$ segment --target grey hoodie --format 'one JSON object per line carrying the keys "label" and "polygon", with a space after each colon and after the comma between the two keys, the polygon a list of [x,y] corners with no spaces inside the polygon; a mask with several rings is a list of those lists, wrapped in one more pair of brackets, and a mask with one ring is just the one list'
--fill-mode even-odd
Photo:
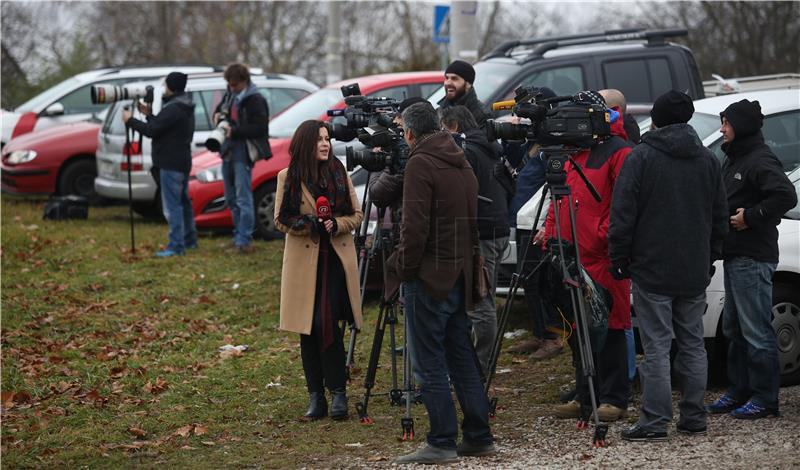
{"label": "grey hoodie", "polygon": [[722,244],[728,229],[728,215],[725,189],[721,176],[721,166],[717,158],[703,146],[694,129],[687,124],[674,124],[645,133],[642,137],[642,143],[635,147],[626,160],[615,184],[608,235],[610,258],[615,265],[628,265],[632,280],[648,292],[671,296],[696,295],[704,291],[710,280],[710,267],[714,260],[721,258]]}

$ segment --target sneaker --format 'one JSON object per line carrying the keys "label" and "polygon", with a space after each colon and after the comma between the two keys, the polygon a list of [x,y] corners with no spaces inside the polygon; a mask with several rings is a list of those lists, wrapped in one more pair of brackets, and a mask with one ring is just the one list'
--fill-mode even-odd
{"label": "sneaker", "polygon": [[554,339],[544,340],[542,346],[530,356],[530,359],[538,361],[541,360],[545,360],[559,355],[563,350],[563,342],[559,337]]}
{"label": "sneaker", "polygon": [[458,456],[455,449],[446,449],[435,447],[427,443],[425,446],[412,453],[396,458],[393,463],[400,464],[412,464],[416,463],[423,464],[445,464],[458,462]]}
{"label": "sneaker", "polygon": [[481,445],[474,445],[465,440],[463,440],[461,444],[458,445],[457,450],[457,456],[478,457],[494,455],[496,453],[496,449],[494,443],[492,443]]}
{"label": "sneaker", "polygon": [[513,346],[508,348],[507,351],[512,354],[529,354],[539,349],[545,341],[541,339],[534,336],[520,342]]}
{"label": "sneaker", "polygon": [[627,409],[623,408],[620,408],[610,404],[601,404],[597,409],[597,414],[600,421],[607,422],[612,422],[627,417]]}
{"label": "sneaker", "polygon": [[778,417],[779,413],[777,409],[770,409],[757,404],[750,400],[747,403],[740,407],[735,409],[730,413],[732,417],[739,419],[751,419],[749,420],[764,418],[770,416]]}
{"label": "sneaker", "polygon": [[663,441],[667,440],[667,435],[666,431],[646,431],[637,425],[633,427],[622,431],[621,436],[623,440],[640,442],[651,441]]}
{"label": "sneaker", "polygon": [[580,417],[580,404],[576,400],[572,400],[562,405],[558,405],[554,408],[555,412],[555,417],[565,419],[569,418],[574,419]]}
{"label": "sneaker", "polygon": [[177,256],[182,256],[183,252],[174,251],[170,249],[167,249],[156,252],[154,256],[157,257],[161,258]]}
{"label": "sneaker", "polygon": [[689,427],[683,424],[678,423],[676,427],[677,432],[688,435],[707,435],[707,427],[705,426],[694,428]]}
{"label": "sneaker", "polygon": [[706,406],[707,413],[714,414],[728,413],[736,409],[739,405],[735,399],[730,395],[727,392],[721,396],[714,402]]}

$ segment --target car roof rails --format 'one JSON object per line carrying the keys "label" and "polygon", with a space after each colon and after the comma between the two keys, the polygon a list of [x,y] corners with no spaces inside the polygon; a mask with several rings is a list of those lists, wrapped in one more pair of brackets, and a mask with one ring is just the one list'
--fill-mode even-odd
{"label": "car roof rails", "polygon": [[641,28],[630,28],[626,29],[610,30],[600,33],[579,34],[562,36],[506,41],[484,56],[481,60],[497,57],[512,57],[515,48],[527,46],[535,46],[521,58],[521,63],[541,57],[546,52],[560,47],[609,42],[620,42],[636,40],[646,40],[648,45],[653,46],[665,44],[665,38],[684,36],[688,35],[688,31],[684,29],[648,30]]}
{"label": "car roof rails", "polygon": [[94,70],[102,70],[104,75],[115,73],[125,70],[141,68],[158,68],[181,67],[204,67],[211,68],[214,73],[224,72],[225,68],[221,66],[197,63],[177,64],[165,64],[160,63],[156,64],[128,64],[119,66],[102,67]]}

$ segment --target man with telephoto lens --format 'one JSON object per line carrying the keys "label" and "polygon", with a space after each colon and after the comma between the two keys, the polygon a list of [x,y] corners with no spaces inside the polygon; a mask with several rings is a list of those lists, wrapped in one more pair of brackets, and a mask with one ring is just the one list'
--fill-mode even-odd
{"label": "man with telephoto lens", "polygon": [[445,79],[444,83],[445,95],[438,103],[440,108],[444,108],[462,105],[468,108],[481,128],[484,128],[487,120],[492,118],[492,114],[489,108],[482,102],[478,98],[473,85],[476,75],[476,73],[472,65],[465,61],[461,60],[454,60],[446,69],[444,75]]}
{"label": "man with telephoto lens", "polygon": [[727,192],[730,229],[723,245],[725,300],[723,320],[723,334],[729,342],[727,371],[731,385],[723,395],[707,407],[710,413],[729,413],[736,419],[755,419],[779,415],[779,396],[780,376],[777,337],[771,323],[772,311],[772,280],[779,258],[777,227],[783,214],[797,204],[797,195],[779,160],[765,142],[761,130],[764,118],[758,101],[751,102],[745,99],[728,106],[720,115],[723,140],[722,149],[727,157],[723,165],[723,177]]}
{"label": "man with telephoto lens", "polygon": [[674,336],[677,349],[674,366],[682,396],[677,431],[686,434],[705,434],[707,423],[703,401],[707,378],[707,362],[704,338],[703,316],[706,304],[706,290],[713,272],[713,261],[722,257],[722,244],[727,232],[727,205],[719,160],[703,144],[688,122],[694,111],[692,99],[684,93],[672,90],[659,97],[651,110],[653,128],[642,136],[642,141],[625,160],[614,189],[608,237],[613,276],[618,279],[631,278],[634,304],[645,358],[639,368],[642,387],[642,401],[638,423],[622,432],[622,438],[631,441],[654,441],[666,439],[672,416],[672,406],[670,352]]}
{"label": "man with telephoto lens", "polygon": [[251,81],[248,68],[239,62],[228,66],[223,75],[228,84],[228,91],[215,110],[214,123],[224,122],[226,127],[226,141],[221,145],[222,168],[225,200],[231,211],[234,227],[232,246],[235,251],[243,254],[252,252],[252,235],[255,224],[255,211],[252,190],[252,168],[256,160],[271,158],[271,152],[268,139],[268,129],[269,113],[267,101]]}
{"label": "man with telephoto lens", "polygon": [[[422,396],[430,423],[426,446],[396,459],[399,464],[421,463],[435,464],[456,462],[458,456],[492,455],[495,451],[488,420],[489,404],[483,388],[470,337],[470,322],[465,311],[473,306],[473,255],[478,252],[477,207],[478,183],[462,152],[448,132],[439,130],[438,116],[429,104],[419,103],[411,106],[403,112],[405,138],[411,149],[405,172],[403,192],[403,217],[399,245],[387,264],[412,293],[415,325],[411,338],[414,346],[413,366],[420,379]],[[456,393],[464,416],[462,441],[457,447],[458,423],[450,387],[451,382]]]}
{"label": "man with telephoto lens", "polygon": [[122,118],[127,126],[152,139],[152,157],[154,172],[158,179],[160,186],[163,214],[169,225],[169,240],[165,249],[156,253],[156,257],[169,257],[184,254],[185,250],[197,247],[197,232],[195,226],[193,210],[188,191],[189,175],[191,168],[191,146],[194,129],[194,104],[189,96],[184,92],[187,81],[187,75],[179,72],[172,72],[165,79],[162,110],[154,116],[149,105],[139,103],[138,110],[146,116],[146,122],[133,118],[130,110],[126,109],[122,110]]}

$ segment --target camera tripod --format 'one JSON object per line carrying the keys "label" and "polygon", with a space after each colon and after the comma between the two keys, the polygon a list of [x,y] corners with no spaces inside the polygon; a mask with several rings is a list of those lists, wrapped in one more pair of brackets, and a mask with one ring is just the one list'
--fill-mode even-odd
{"label": "camera tripod", "polygon": [[[580,167],[571,157],[575,150],[562,148],[545,148],[541,150],[546,159],[546,183],[542,189],[533,227],[538,225],[545,197],[549,196],[555,220],[556,237],[548,242],[549,257],[556,263],[563,285],[568,290],[576,328],[578,351],[578,366],[588,383],[590,404],[581,403],[580,417],[576,426],[580,429],[587,429],[590,416],[594,416],[595,430],[593,440],[593,447],[605,447],[608,426],[600,422],[597,413],[597,402],[594,385],[596,373],[583,294],[585,282],[582,275],[582,267],[579,254],[575,212],[571,202],[571,188],[566,183],[565,166],[568,160],[598,202],[602,198],[588,180]],[[485,383],[485,393],[489,396],[491,382],[495,374],[503,339],[512,305],[517,291],[523,280],[527,280],[544,265],[546,257],[527,274],[513,273],[508,298],[498,319],[498,330],[489,360],[489,373]],[[560,211],[558,201],[565,198],[567,202],[574,253],[574,264],[567,262],[565,244],[560,225]],[[490,414],[495,415],[498,400],[496,396],[490,399]],[[525,261],[529,244],[525,244],[521,260]]]}
{"label": "camera tripod", "polygon": [[[398,379],[396,328],[398,320],[400,289],[392,293],[382,292],[370,356],[364,382],[365,393],[363,400],[355,404],[361,424],[373,424],[372,420],[368,413],[368,407],[375,381],[383,340],[388,325],[389,331],[389,343],[391,358],[391,370],[392,386],[388,394],[392,406],[405,406],[405,412],[401,419],[402,433],[402,440],[414,440],[414,423],[410,413],[415,387],[413,381],[410,349],[408,334],[404,335],[403,348],[403,388],[399,388]],[[387,278],[387,260],[393,247],[392,232],[395,222],[393,213],[390,209],[391,228],[384,227],[385,208],[378,208],[378,223],[373,232],[372,245],[367,249],[366,240],[372,203],[368,195],[369,185],[368,180],[361,205],[365,215],[356,240],[359,256],[359,272],[361,285],[362,307],[367,284],[369,267],[379,252],[382,267],[383,279]],[[355,332],[351,331],[347,363],[348,369],[352,367],[353,353],[355,346]],[[407,317],[404,317],[407,331]]]}
{"label": "camera tripod", "polygon": [[[132,185],[132,169],[131,154],[133,153],[134,129],[126,125],[125,128],[125,142],[123,151],[126,158],[126,166],[128,193],[129,222],[130,226],[131,255],[135,256],[136,252],[135,245],[135,236]],[[140,155],[143,151],[143,135],[139,132],[137,151]],[[132,100],[131,105],[122,107],[124,109],[135,109],[138,104],[138,100]],[[157,180],[156,184],[161,184]]]}

